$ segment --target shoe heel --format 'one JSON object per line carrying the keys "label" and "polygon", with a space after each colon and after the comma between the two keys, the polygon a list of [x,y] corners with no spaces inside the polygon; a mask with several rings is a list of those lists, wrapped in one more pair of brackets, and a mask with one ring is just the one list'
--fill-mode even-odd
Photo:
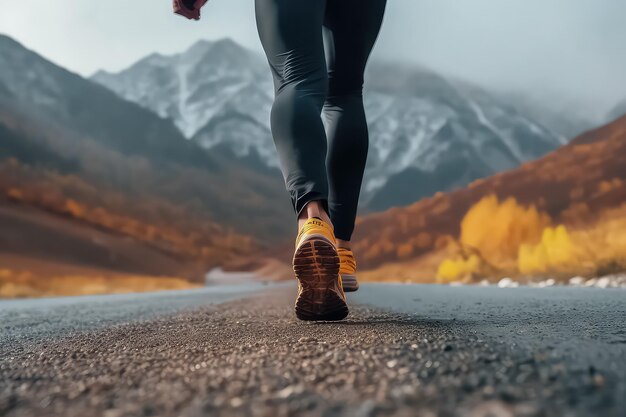
{"label": "shoe heel", "polygon": [[294,256],[293,263],[294,273],[300,284],[300,290],[295,305],[296,316],[300,319],[310,321],[316,320],[329,321],[344,319],[349,313],[343,292],[339,285],[339,258],[336,248],[331,243],[324,239],[313,238],[302,243],[298,248]]}

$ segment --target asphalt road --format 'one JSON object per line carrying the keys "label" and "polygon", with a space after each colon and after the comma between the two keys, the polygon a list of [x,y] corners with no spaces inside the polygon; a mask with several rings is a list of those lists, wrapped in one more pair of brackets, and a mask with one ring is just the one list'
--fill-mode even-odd
{"label": "asphalt road", "polygon": [[626,416],[626,290],[578,288],[501,288],[403,285],[365,285],[356,295],[350,295],[351,313],[348,320],[337,323],[307,323],[297,321],[292,313],[294,286],[244,285],[171,293],[0,302],[0,416],[28,416],[286,416]]}

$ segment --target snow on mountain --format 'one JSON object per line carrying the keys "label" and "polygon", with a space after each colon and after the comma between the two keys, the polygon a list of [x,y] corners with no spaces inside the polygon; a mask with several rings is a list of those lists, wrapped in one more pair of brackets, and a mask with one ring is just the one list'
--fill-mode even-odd
{"label": "snow on mountain", "polygon": [[[453,81],[420,67],[373,63],[366,74],[365,104],[369,122],[371,143],[362,201],[364,207],[376,210],[411,203],[422,197],[464,185],[477,178],[515,167],[525,161],[539,157],[565,143],[565,139],[491,94],[469,84]],[[155,111],[162,117],[172,118],[185,136],[198,142],[208,149],[225,145],[237,156],[244,157],[255,154],[270,168],[278,165],[269,128],[269,120],[273,91],[269,69],[263,58],[228,39],[213,42],[200,41],[183,53],[171,56],[153,55],[146,57],[127,69],[115,74],[99,72],[91,78],[127,99]]]}
{"label": "snow on mountain", "polygon": [[[190,138],[226,106],[238,104],[237,96],[241,94],[248,95],[250,91],[259,88],[264,92],[268,89],[268,79],[262,59],[241,47],[230,39],[225,39],[214,42],[200,41],[182,53],[170,56],[165,56],[155,53],[139,61],[129,68],[117,74],[100,71],[92,76],[93,80],[108,87],[124,98],[151,109],[162,117],[172,118],[186,137]],[[252,105],[244,111],[263,122],[268,118],[261,108],[256,108]],[[265,102],[269,101],[270,97],[263,93]]]}
{"label": "snow on mountain", "polygon": [[562,145],[564,141],[561,137],[522,115],[514,109],[483,90],[465,83],[455,82],[421,68],[387,64],[375,64],[370,66],[367,76],[365,100],[372,140],[365,180],[363,202],[372,210],[384,209],[394,205],[409,204],[423,197],[465,185],[475,179],[514,167],[527,160],[536,158]]}

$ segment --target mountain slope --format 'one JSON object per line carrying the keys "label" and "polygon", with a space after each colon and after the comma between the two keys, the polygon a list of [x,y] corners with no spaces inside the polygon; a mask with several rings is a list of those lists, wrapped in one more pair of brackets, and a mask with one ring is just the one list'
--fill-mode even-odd
{"label": "mountain slope", "polygon": [[[214,264],[231,255],[248,251],[254,246],[253,234],[277,239],[288,234],[293,226],[282,221],[291,211],[280,180],[247,168],[244,162],[227,152],[217,151],[210,156],[197,143],[187,140],[171,122],[134,103],[123,100],[109,90],[53,64],[6,36],[0,36],[0,191],[2,204],[24,204],[67,216],[89,225],[107,229],[142,241],[181,258],[207,261]],[[248,220],[253,214],[260,220],[251,224]]]}
{"label": "mountain slope", "polygon": [[[622,209],[626,203],[626,165],[623,160],[626,150],[626,116],[608,125],[583,134],[568,144],[538,160],[526,163],[518,168],[473,182],[466,188],[448,193],[441,193],[404,208],[397,208],[360,218],[357,227],[356,250],[361,256],[361,265],[366,268],[377,268],[386,263],[409,262],[442,248],[449,239],[459,237],[464,216],[480,201],[492,195],[503,201],[509,198],[515,198],[513,205],[525,207],[534,206],[537,211],[550,218],[553,224],[579,227],[596,222],[608,211]],[[476,227],[481,230],[494,242],[500,226],[495,214],[481,218]],[[524,220],[513,215],[513,225]],[[505,228],[505,235],[517,233]],[[521,215],[531,213],[520,208]]]}
{"label": "mountain slope", "polygon": [[200,157],[195,146],[183,140],[181,135],[172,124],[155,116],[150,112],[132,103],[121,100],[114,94],[98,85],[88,81],[47,61],[10,38],[0,35],[0,82],[4,86],[5,94],[0,96],[9,99],[4,101],[5,109],[36,119],[41,123],[60,126],[67,131],[86,136],[106,146],[131,155],[141,155],[159,159],[178,160],[197,165],[207,165],[207,157]]}
{"label": "mountain slope", "polygon": [[[372,64],[367,73],[365,102],[371,133],[371,145],[362,198],[362,209],[381,210],[393,206],[409,204],[436,191],[449,190],[466,184],[474,179],[517,166],[524,161],[538,157],[563,144],[563,139],[486,92],[464,83],[453,82],[422,68],[397,65]],[[230,40],[226,39],[215,42],[200,41],[183,53],[170,56],[152,55],[139,61],[129,68],[116,74],[99,72],[91,79],[108,87],[123,97],[155,111],[162,116],[172,118],[185,135],[209,149],[223,144],[241,159],[253,154],[271,168],[278,166],[269,128],[269,116],[273,92],[270,73],[264,60]]]}

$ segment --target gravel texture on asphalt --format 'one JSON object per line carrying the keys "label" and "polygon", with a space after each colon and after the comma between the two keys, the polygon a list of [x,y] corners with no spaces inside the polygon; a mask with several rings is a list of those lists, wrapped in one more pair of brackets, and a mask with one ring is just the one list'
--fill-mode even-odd
{"label": "gravel texture on asphalt", "polygon": [[105,327],[112,325],[147,320],[166,314],[171,314],[190,308],[222,303],[226,301],[238,299],[244,296],[257,293],[266,287],[260,283],[245,283],[247,284],[213,286],[191,290],[169,291],[142,293],[95,295],[75,297],[60,297],[37,299],[0,300],[0,347],[8,340],[21,343]]}
{"label": "gravel texture on asphalt", "polygon": [[293,311],[293,288],[278,288],[274,292],[216,306],[201,307],[140,322],[120,324],[47,338],[22,339],[12,336],[0,338],[0,416],[238,416],[486,416],[624,416],[623,382],[626,377],[625,360],[597,368],[581,364],[549,346],[513,344],[499,337],[486,335],[461,320],[422,317],[405,313],[392,313],[364,306],[353,306],[348,321],[311,323],[296,321]]}

